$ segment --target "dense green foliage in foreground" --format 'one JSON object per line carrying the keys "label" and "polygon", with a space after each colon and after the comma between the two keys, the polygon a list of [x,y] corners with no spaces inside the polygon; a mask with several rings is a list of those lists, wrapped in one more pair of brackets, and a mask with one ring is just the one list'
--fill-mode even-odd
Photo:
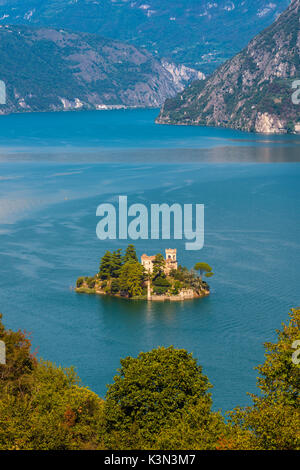
{"label": "dense green foliage in foreground", "polygon": [[[123,256],[121,248],[113,252],[106,251],[100,262],[99,272],[94,277],[79,277],[76,282],[76,287],[78,292],[89,293],[94,293],[97,291],[112,295],[119,295],[123,297],[134,298],[146,298],[147,292],[147,281],[150,281],[152,292],[156,295],[164,295],[173,296],[178,295],[181,290],[186,289],[193,289],[196,293],[200,295],[204,292],[209,292],[209,285],[201,279],[204,273],[207,278],[213,276],[212,268],[206,263],[197,263],[193,270],[189,271],[186,267],[178,266],[178,269],[173,269],[170,273],[166,274],[165,270],[166,266],[165,260],[162,254],[158,253],[153,261],[154,267],[151,274],[145,270],[143,266],[139,263],[134,245],[129,244]],[[199,271],[199,276],[198,278],[195,271]]]}
{"label": "dense green foliage in foreground", "polygon": [[30,341],[25,333],[6,330],[0,320],[0,339],[6,344],[7,356],[7,365],[0,365],[0,449],[16,450],[21,449],[139,449],[183,450],[221,449],[284,449],[295,450],[300,448],[300,416],[299,403],[300,371],[294,342],[300,339],[300,309],[291,311],[289,321],[278,334],[277,343],[266,343],[265,363],[257,368],[259,372],[258,384],[261,394],[253,397],[253,404],[246,408],[237,408],[229,413],[229,418],[226,422],[222,415],[211,410],[212,401],[209,391],[211,385],[194,358],[184,350],[172,348],[158,348],[146,353],[140,353],[137,358],[128,357],[121,360],[121,366],[108,389],[105,401],[81,385],[73,369],[62,369],[48,362],[38,361],[30,350]]}

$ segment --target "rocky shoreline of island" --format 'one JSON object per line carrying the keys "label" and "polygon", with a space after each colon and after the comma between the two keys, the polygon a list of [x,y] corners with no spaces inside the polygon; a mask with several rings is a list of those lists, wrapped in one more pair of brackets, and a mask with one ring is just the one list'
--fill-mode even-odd
{"label": "rocky shoreline of island", "polygon": [[165,258],[161,253],[151,256],[143,254],[139,263],[134,245],[129,244],[123,256],[121,249],[112,252],[106,251],[100,262],[99,272],[93,276],[82,276],[77,279],[75,289],[76,293],[103,295],[130,300],[161,301],[182,301],[205,297],[210,295],[210,288],[203,276],[208,278],[213,276],[212,268],[206,263],[198,262],[192,270],[177,264],[177,249],[165,249]]}

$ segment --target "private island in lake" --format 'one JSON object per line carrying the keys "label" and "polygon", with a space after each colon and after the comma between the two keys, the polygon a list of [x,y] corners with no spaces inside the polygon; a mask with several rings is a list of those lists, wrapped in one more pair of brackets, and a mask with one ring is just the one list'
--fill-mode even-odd
{"label": "private island in lake", "polygon": [[178,301],[209,296],[211,287],[202,279],[204,274],[207,278],[213,276],[212,268],[206,263],[196,263],[194,269],[190,270],[177,264],[177,249],[165,249],[165,257],[160,253],[153,256],[142,255],[139,263],[134,245],[129,245],[123,256],[121,249],[111,252],[107,251],[101,259],[99,272],[94,277],[78,277],[76,284],[76,292],[81,293],[107,295],[134,300],[138,299],[152,301]]}

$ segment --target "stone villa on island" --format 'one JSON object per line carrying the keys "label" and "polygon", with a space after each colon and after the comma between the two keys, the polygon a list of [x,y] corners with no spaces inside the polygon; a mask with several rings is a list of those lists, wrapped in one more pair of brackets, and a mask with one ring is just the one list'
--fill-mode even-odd
{"label": "stone villa on island", "polygon": [[[177,270],[178,266],[177,259],[177,250],[175,249],[166,249],[165,251],[166,255],[165,260],[166,263],[165,268],[165,274],[169,274],[172,270]],[[149,256],[145,254],[144,253],[141,257],[141,263],[143,267],[144,265],[145,270],[151,273],[153,272],[153,261],[155,260],[155,256]]]}
{"label": "stone villa on island", "polygon": [[[188,299],[192,299],[198,297],[203,297],[210,294],[208,289],[203,288],[201,293],[196,293],[193,288],[184,288],[176,295],[171,295],[167,294],[163,295],[155,295],[152,289],[150,279],[147,282],[147,301],[162,301],[166,300],[175,301],[180,301]],[[172,270],[178,270],[177,253],[177,249],[165,249],[165,267],[164,271],[166,275],[170,274]],[[144,253],[141,257],[141,263],[145,270],[152,274],[154,266],[153,262],[157,256],[149,256]]]}

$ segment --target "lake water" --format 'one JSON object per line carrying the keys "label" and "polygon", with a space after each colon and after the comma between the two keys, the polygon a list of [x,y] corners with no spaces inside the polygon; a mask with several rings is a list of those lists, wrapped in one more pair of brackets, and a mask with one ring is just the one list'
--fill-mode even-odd
{"label": "lake water", "polygon": [[[0,117],[0,306],[6,327],[31,331],[33,344],[39,356],[65,366],[75,365],[84,384],[103,396],[122,358],[162,345],[185,348],[195,355],[214,386],[213,391],[214,407],[225,410],[250,402],[245,392],[255,392],[256,372],[252,369],[263,360],[263,342],[275,339],[275,331],[287,317],[289,308],[299,306],[300,240],[300,138],[295,136],[268,137],[226,130],[189,127],[157,126],[153,123],[157,110],[14,115]],[[205,205],[205,247],[199,252],[185,251],[185,241],[139,240],[135,242],[139,257],[143,253],[154,254],[170,247],[177,248],[179,262],[190,268],[198,261],[205,261],[212,265],[216,275],[210,281],[212,292],[209,298],[181,303],[149,303],[75,294],[71,289],[78,276],[94,274],[106,249],[126,248],[127,241],[99,241],[96,236],[96,208],[101,202],[114,202],[119,194],[128,195],[129,203],[201,203]]]}

